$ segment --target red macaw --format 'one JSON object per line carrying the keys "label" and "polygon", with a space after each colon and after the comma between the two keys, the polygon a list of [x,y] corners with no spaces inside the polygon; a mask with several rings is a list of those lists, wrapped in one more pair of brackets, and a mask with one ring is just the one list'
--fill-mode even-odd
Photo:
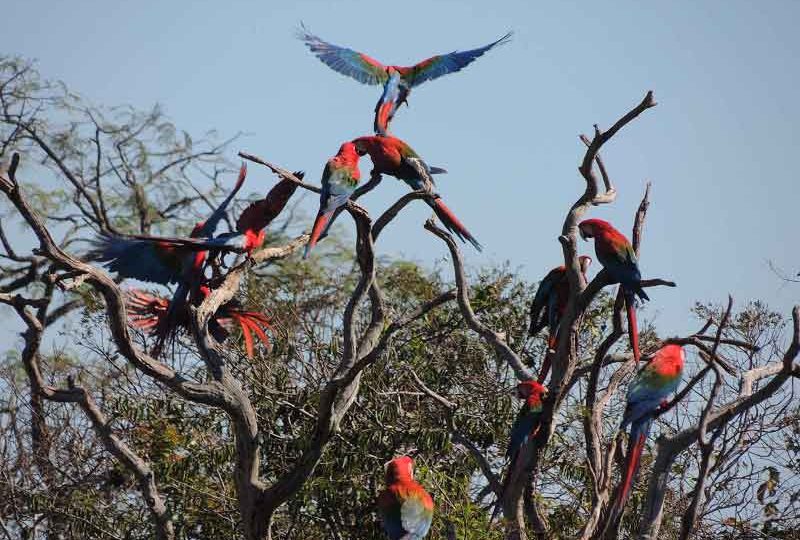
{"label": "red macaw", "polygon": [[457,235],[463,241],[469,241],[479,252],[483,248],[480,244],[444,203],[434,189],[434,182],[431,175],[443,172],[443,169],[428,166],[407,143],[393,136],[365,136],[353,140],[357,154],[362,155],[369,154],[374,167],[374,172],[390,175],[402,180],[415,190],[423,190],[431,195],[424,200],[429,204],[446,228]]}
{"label": "red macaw", "polygon": [[[555,349],[559,322],[566,309],[569,297],[569,282],[567,276],[566,267],[562,265],[553,269],[544,277],[540,283],[530,309],[531,321],[529,331],[529,336],[536,336],[546,325],[549,329],[548,348],[537,380],[541,383],[545,380],[549,371],[551,350]],[[590,256],[579,256],[579,262],[584,279],[586,279],[586,273],[592,261]]]}
{"label": "red macaw", "polygon": [[427,535],[432,522],[434,507],[433,499],[427,492],[413,477],[413,459],[408,456],[402,456],[394,459],[386,464],[386,488],[379,496],[377,501],[378,509],[386,534],[390,540],[421,540]]}
{"label": "red macaw", "polygon": [[264,199],[254,202],[244,210],[237,221],[237,232],[213,236],[215,229],[225,214],[227,207],[246,179],[246,166],[242,165],[236,185],[230,194],[206,221],[196,224],[189,238],[177,238],[136,235],[125,237],[103,234],[93,241],[94,249],[88,254],[87,259],[105,263],[107,268],[122,277],[163,284],[178,283],[167,313],[161,320],[155,333],[157,337],[152,354],[158,357],[165,341],[177,324],[176,317],[185,307],[188,297],[196,295],[203,278],[203,273],[209,250],[242,252],[249,253],[263,243],[265,234],[262,229],[278,215],[296,189],[296,184],[288,180],[283,180],[273,187]]}
{"label": "red macaw", "polygon": [[312,229],[311,236],[305,249],[304,258],[307,258],[310,251],[316,244],[320,237],[325,235],[332,224],[337,209],[346,204],[356,188],[361,177],[358,165],[360,157],[356,152],[355,146],[351,141],[342,144],[337,154],[327,162],[322,175],[322,189],[320,197],[320,207]]}
{"label": "red macaw", "polygon": [[612,521],[616,521],[621,515],[630,492],[633,481],[638,469],[643,448],[654,418],[660,407],[664,405],[668,396],[676,391],[679,386],[685,361],[685,353],[680,345],[668,344],[658,350],[651,361],[637,374],[629,386],[627,393],[627,403],[620,429],[623,430],[630,425],[630,430],[624,475],[611,511]]}
{"label": "red macaw", "polygon": [[388,135],[388,126],[398,108],[405,102],[412,88],[425,82],[462,69],[494,47],[509,41],[512,33],[510,32],[490,44],[474,49],[461,52],[455,51],[447,54],[435,55],[412,66],[406,67],[383,64],[365,54],[326,42],[309,32],[302,25],[298,36],[320,60],[334,70],[365,84],[373,85],[384,84],[384,91],[375,108],[375,134]]}
{"label": "red macaw", "polygon": [[639,339],[635,308],[635,299],[637,295],[643,300],[650,300],[641,286],[641,275],[634,250],[628,239],[608,222],[598,219],[583,220],[579,225],[580,234],[584,240],[595,238],[595,250],[599,260],[608,273],[612,283],[619,283],[623,290],[627,311],[629,338],[634,357],[637,363],[640,358]]}
{"label": "red macaw", "polygon": [[[226,340],[229,333],[227,329],[235,323],[239,324],[245,343],[245,350],[248,358],[252,358],[254,354],[253,332],[268,350],[270,343],[266,331],[271,330],[270,321],[262,312],[245,310],[237,300],[231,300],[220,306],[209,326],[212,336],[220,343]],[[170,305],[171,300],[136,289],[127,290],[126,306],[130,325],[146,333],[151,334],[164,324]],[[176,314],[172,328],[189,331],[191,326],[189,305],[184,304],[182,309]],[[195,296],[194,303],[198,305],[210,294],[211,290],[207,285],[201,285],[199,289],[200,295]]]}

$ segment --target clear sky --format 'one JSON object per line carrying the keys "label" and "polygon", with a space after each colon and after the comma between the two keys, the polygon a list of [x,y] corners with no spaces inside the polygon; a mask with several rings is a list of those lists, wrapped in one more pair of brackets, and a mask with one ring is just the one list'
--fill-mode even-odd
{"label": "clear sky", "polygon": [[[417,87],[393,124],[393,133],[409,142],[429,163],[450,170],[438,183],[445,200],[485,247],[483,255],[465,246],[466,261],[473,267],[508,261],[526,277],[536,280],[561,260],[557,238],[566,210],[584,187],[576,168],[584,151],[577,134],[591,132],[594,122],[606,128],[652,89],[659,104],[610,142],[603,156],[620,193],[615,205],[595,209],[591,216],[609,219],[627,233],[647,178],[654,183],[640,266],[645,276],[675,279],[680,288],[653,290],[647,313],[666,334],[688,330],[687,311],[696,299],[722,301],[731,291],[739,302],[761,297],[785,314],[800,295],[800,285],[786,285],[769,270],[768,259],[795,274],[800,268],[796,249],[798,128],[800,101],[797,97],[800,1],[551,2],[313,1],[131,2],[5,0],[1,50],[36,59],[43,76],[59,79],[96,104],[148,107],[158,101],[178,127],[196,134],[215,128],[224,137],[243,130],[247,135],[230,151],[247,150],[291,169],[305,169],[316,182],[324,164],[343,141],[371,131],[373,106],[381,90],[338,75],[315,59],[293,35],[299,21],[328,41],[360,50],[386,63],[410,64],[433,54],[480,46],[513,29],[514,41],[482,57],[464,71]],[[445,247],[420,228],[430,211],[420,202],[382,234],[379,251],[433,264],[445,254]],[[389,178],[363,202],[375,215],[408,189]],[[316,212],[317,197],[307,195],[304,204],[309,214]],[[264,171],[250,177],[272,183]]]}

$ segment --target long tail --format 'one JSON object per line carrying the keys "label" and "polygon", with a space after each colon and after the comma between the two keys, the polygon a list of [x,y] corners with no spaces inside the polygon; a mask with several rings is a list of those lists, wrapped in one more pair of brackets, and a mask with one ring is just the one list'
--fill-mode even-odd
{"label": "long tail", "polygon": [[304,255],[304,259],[308,257],[310,252],[315,246],[321,235],[327,228],[327,226],[335,212],[326,212],[328,213],[319,212],[313,225],[310,239],[305,248]]}
{"label": "long tail", "polygon": [[610,518],[608,524],[613,527],[621,518],[633,484],[637,474],[641,460],[641,456],[652,422],[652,416],[646,416],[632,425],[627,449],[625,470],[623,478],[620,485],[617,490],[617,495],[611,510]]}
{"label": "long tail", "polygon": [[543,383],[547,377],[550,370],[551,365],[551,361],[552,351],[554,350],[557,343],[557,337],[554,332],[549,335],[548,340],[548,348],[545,354],[539,374],[536,380],[540,383]]}
{"label": "long tail", "polygon": [[432,200],[427,199],[429,204],[433,209],[439,219],[445,226],[449,230],[454,233],[463,241],[469,241],[478,251],[482,251],[482,246],[471,234],[455,215],[444,203],[441,198],[438,197]]}
{"label": "long tail", "polygon": [[627,312],[629,340],[636,364],[638,364],[640,358],[639,339],[638,328],[636,316],[635,301],[633,292],[625,292],[625,300]]}

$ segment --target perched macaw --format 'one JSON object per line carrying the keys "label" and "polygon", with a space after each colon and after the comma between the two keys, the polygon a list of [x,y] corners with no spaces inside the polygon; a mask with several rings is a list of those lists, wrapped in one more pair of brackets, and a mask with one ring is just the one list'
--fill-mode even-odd
{"label": "perched macaw", "polygon": [[[566,267],[562,265],[553,269],[544,277],[540,283],[530,309],[531,321],[529,331],[529,336],[536,336],[546,325],[549,329],[548,347],[538,379],[541,384],[546,378],[550,367],[550,350],[554,349],[556,344],[558,325],[566,309],[569,298],[569,282],[567,276]],[[579,262],[584,279],[586,279],[586,272],[592,261],[590,256],[579,256]]]}
{"label": "perched macaw", "polygon": [[393,459],[386,464],[386,488],[379,496],[377,500],[378,509],[386,534],[390,540],[421,540],[427,535],[432,522],[434,507],[433,500],[427,492],[413,477],[413,459],[408,456],[401,456]]}
{"label": "perched macaw", "polygon": [[369,154],[374,167],[373,171],[382,174],[387,174],[402,180],[414,190],[422,190],[432,195],[425,199],[447,229],[454,233],[463,241],[469,241],[479,252],[483,248],[480,244],[444,203],[434,189],[434,182],[431,175],[443,172],[443,169],[428,166],[407,143],[393,136],[364,136],[353,140],[357,154],[362,155]]}
{"label": "perched macaw", "polygon": [[[234,322],[239,324],[245,343],[245,351],[250,359],[254,354],[254,342],[252,334],[255,333],[264,346],[269,348],[270,344],[266,331],[271,330],[270,322],[267,316],[260,312],[245,310],[237,300],[230,300],[219,307],[209,326],[212,336],[219,342],[225,342],[229,333],[227,329],[232,326]],[[126,294],[126,306],[130,325],[146,333],[151,334],[162,325],[170,307],[171,300],[136,289],[129,289]],[[182,309],[175,316],[173,328],[189,331],[191,326],[189,305],[184,304]],[[198,306],[212,291],[207,285],[201,285],[199,289],[200,294],[193,299]]]}
{"label": "perched macaw", "polygon": [[512,33],[508,33],[497,40],[485,46],[463,52],[455,51],[450,53],[433,56],[412,66],[406,67],[383,64],[365,54],[326,42],[301,27],[298,36],[320,60],[334,70],[365,84],[373,85],[384,84],[384,91],[375,108],[375,134],[388,135],[388,126],[396,110],[405,102],[412,88],[425,82],[462,69],[494,47],[509,41]]}
{"label": "perched macaw", "polygon": [[539,417],[542,411],[543,401],[548,389],[537,381],[522,381],[517,386],[517,398],[525,400],[510,431],[509,443],[505,455],[510,459],[511,467],[515,464],[518,452],[529,439],[536,435],[539,425]]}
{"label": "perched macaw", "polygon": [[668,344],[658,350],[651,361],[637,374],[629,386],[627,393],[627,403],[620,429],[630,428],[624,476],[611,512],[614,520],[619,518],[629,495],[634,478],[638,470],[642,451],[655,415],[668,396],[676,391],[680,383],[686,355],[680,345]]}
{"label": "perched macaw", "polygon": [[305,250],[304,258],[308,256],[309,252],[314,247],[321,236],[325,235],[332,224],[337,209],[347,203],[357,186],[361,177],[358,165],[360,155],[356,153],[355,146],[351,141],[342,144],[337,154],[327,161],[322,177],[322,189],[320,197],[320,208],[312,228],[311,236]]}
{"label": "perched macaw", "polygon": [[634,250],[628,239],[608,222],[598,219],[583,220],[579,225],[580,234],[584,240],[595,238],[595,249],[598,259],[609,275],[613,283],[619,283],[622,288],[626,304],[630,345],[637,364],[640,358],[638,330],[635,307],[635,299],[637,295],[643,300],[650,300],[641,286],[641,275]]}

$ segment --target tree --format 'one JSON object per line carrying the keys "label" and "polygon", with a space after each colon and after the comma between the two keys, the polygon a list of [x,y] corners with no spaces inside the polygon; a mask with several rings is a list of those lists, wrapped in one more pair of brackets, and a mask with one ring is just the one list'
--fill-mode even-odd
{"label": "tree", "polygon": [[[430,220],[424,228],[441,240],[451,258],[454,285],[443,268],[435,272],[401,260],[378,260],[373,251],[382,231],[405,206],[429,195],[411,192],[375,218],[356,201],[382,181],[374,174],[345,208],[357,229],[354,251],[346,240],[304,263],[294,255],[308,236],[286,237],[287,224],[270,228],[270,244],[249,258],[231,258],[218,268],[222,284],[192,313],[192,329],[162,361],[147,355],[148,337],[129,330],[123,289],[102,269],[80,260],[80,241],[98,232],[180,233],[212,206],[233,170],[225,158],[234,139],[215,144],[213,133],[200,141],[177,131],[157,108],[145,114],[125,108],[105,110],[88,105],[60,85],[43,80],[28,62],[4,57],[0,63],[0,158],[8,163],[0,187],[9,204],[5,219],[20,222],[27,234],[9,237],[0,225],[4,264],[0,268],[0,301],[10,306],[24,327],[22,352],[8,354],[2,372],[9,399],[2,404],[2,528],[8,537],[244,538],[381,537],[372,512],[384,462],[398,452],[417,454],[418,474],[435,496],[438,511],[433,535],[450,538],[585,538],[622,537],[655,538],[717,537],[759,530],[786,535],[797,521],[792,465],[798,421],[791,395],[800,330],[800,312],[794,309],[791,344],[781,352],[783,318],[757,303],[735,312],[732,306],[697,305],[702,328],[690,336],[662,338],[652,326],[642,334],[645,353],[671,341],[694,351],[691,376],[661,416],[662,431],[621,524],[608,521],[622,439],[617,434],[622,387],[634,369],[633,357],[618,341],[623,336],[622,297],[605,294],[608,278],[603,270],[586,284],[577,264],[576,224],[595,205],[613,203],[616,191],[598,152],[617,132],[655,104],[651,93],[606,131],[596,128],[579,168],[587,188],[568,211],[560,235],[572,293],[558,336],[541,429],[522,450],[523,467],[512,473],[502,455],[516,406],[511,397],[517,381],[531,378],[547,347],[540,339],[527,339],[527,308],[534,290],[505,267],[467,273],[454,239]],[[223,346],[209,333],[209,321],[218,306],[237,295],[270,311],[273,323],[272,348],[250,361],[230,341]],[[640,247],[649,200],[648,189],[634,217],[633,244]],[[239,154],[312,192],[319,189],[256,156]],[[645,286],[675,286],[666,279],[655,278]],[[765,462],[762,448],[780,457]],[[491,519],[497,502],[504,518]]]}

